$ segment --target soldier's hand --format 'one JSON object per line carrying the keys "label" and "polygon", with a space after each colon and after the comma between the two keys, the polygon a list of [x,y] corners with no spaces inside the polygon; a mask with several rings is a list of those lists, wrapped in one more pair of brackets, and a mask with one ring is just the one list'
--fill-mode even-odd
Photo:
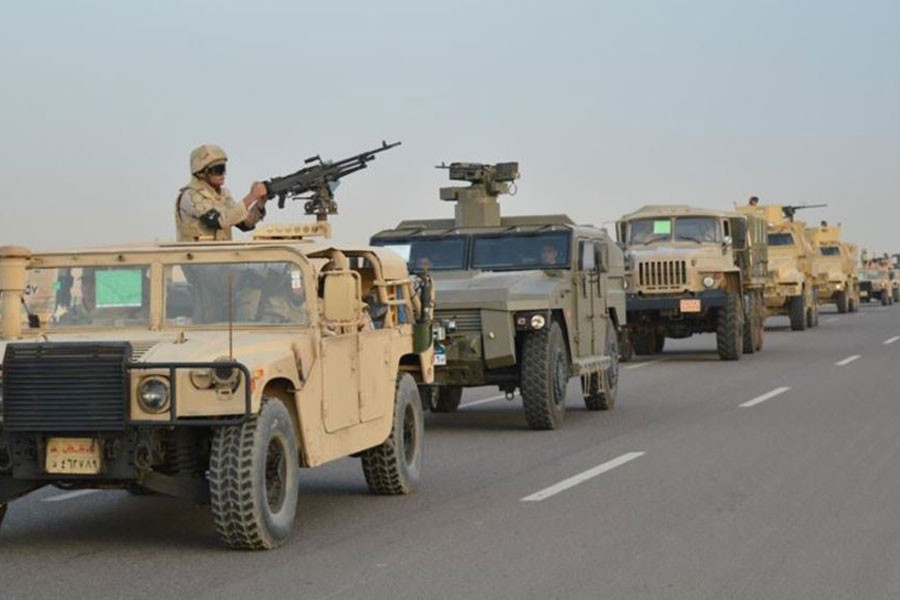
{"label": "soldier's hand", "polygon": [[252,184],[251,189],[249,194],[255,201],[263,204],[264,205],[267,200],[268,191],[264,183],[256,181]]}

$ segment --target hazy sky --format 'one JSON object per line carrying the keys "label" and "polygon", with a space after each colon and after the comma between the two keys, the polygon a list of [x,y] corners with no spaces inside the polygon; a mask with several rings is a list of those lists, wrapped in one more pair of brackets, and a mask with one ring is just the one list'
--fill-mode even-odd
{"label": "hazy sky", "polygon": [[[756,193],[766,202],[830,204],[826,210],[806,212],[807,220],[843,221],[847,238],[873,250],[899,252],[900,192],[900,2],[657,0],[520,2],[474,1],[165,2],[0,0],[0,179],[4,208],[0,222],[0,244],[17,243],[36,249],[174,238],[173,210],[176,192],[188,179],[188,153],[201,142],[220,143],[230,154],[228,185],[239,199],[253,181],[296,170],[307,155],[337,158],[397,139],[404,145],[379,156],[369,170],[350,176],[339,189],[340,216],[333,219],[338,241],[358,243],[407,216],[451,216],[453,207],[437,199],[447,174],[432,167],[443,160],[520,161],[519,195],[502,201],[505,213],[566,212],[579,222],[604,223],[647,203],[674,202],[725,208]],[[270,220],[304,220],[301,205],[278,211],[273,202]]]}

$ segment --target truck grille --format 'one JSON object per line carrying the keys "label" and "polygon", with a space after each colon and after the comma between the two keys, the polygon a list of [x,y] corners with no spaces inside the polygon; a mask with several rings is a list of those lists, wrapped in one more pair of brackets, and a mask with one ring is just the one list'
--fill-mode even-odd
{"label": "truck grille", "polygon": [[438,323],[453,319],[456,323],[456,331],[481,331],[481,314],[480,309],[462,309],[460,310],[435,310],[435,316]]}
{"label": "truck grille", "polygon": [[128,391],[125,365],[132,351],[129,343],[14,343],[7,346],[3,366],[3,428],[8,431],[27,432],[82,432],[121,431],[125,428]]}
{"label": "truck grille", "polygon": [[687,282],[686,260],[671,260],[669,261],[641,261],[638,265],[639,286],[643,288],[655,289],[683,287]]}

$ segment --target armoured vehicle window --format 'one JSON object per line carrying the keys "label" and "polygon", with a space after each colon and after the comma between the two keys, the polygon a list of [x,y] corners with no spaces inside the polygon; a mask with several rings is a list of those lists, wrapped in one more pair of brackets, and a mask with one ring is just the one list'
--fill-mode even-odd
{"label": "armoured vehicle window", "polygon": [[820,251],[823,256],[840,256],[840,249],[837,247],[820,247]]}
{"label": "armoured vehicle window", "polygon": [[717,242],[721,240],[720,231],[717,219],[710,217],[692,217],[666,218],[653,218],[633,220],[628,223],[629,227],[628,244],[646,244],[658,241],[692,241],[700,243],[711,242]]}
{"label": "armoured vehicle window", "polygon": [[859,272],[859,279],[867,281],[874,281],[886,278],[886,275],[883,271],[875,269],[867,269]]}
{"label": "armoured vehicle window", "polygon": [[229,317],[234,324],[283,324],[302,325],[308,323],[308,317],[302,272],[296,264],[282,262],[258,262],[260,263],[175,265],[166,268],[165,312],[167,325],[220,325],[228,323]]}
{"label": "armoured vehicle window", "polygon": [[145,266],[130,266],[126,267],[93,267],[30,269],[27,274],[25,297],[26,312],[39,317],[42,325],[52,328],[73,326],[78,327],[106,327],[147,326],[149,322],[149,269]]}
{"label": "armoured vehicle window", "polygon": [[436,270],[460,270],[465,269],[465,262],[466,248],[468,237],[464,236],[456,236],[452,238],[427,238],[405,241],[396,241],[384,242],[383,246],[396,252],[406,260],[411,271]]}
{"label": "armoured vehicle window", "polygon": [[789,246],[793,245],[793,241],[792,234],[788,233],[768,233],[768,246]]}
{"label": "armoured vehicle window", "polygon": [[566,232],[559,233],[474,236],[472,267],[478,269],[495,270],[558,269],[569,268],[569,257],[570,235]]}

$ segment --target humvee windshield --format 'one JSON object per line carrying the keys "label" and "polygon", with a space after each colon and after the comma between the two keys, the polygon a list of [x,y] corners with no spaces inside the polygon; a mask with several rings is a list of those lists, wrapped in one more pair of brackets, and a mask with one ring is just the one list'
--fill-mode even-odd
{"label": "humvee windshield", "polygon": [[789,246],[793,245],[793,239],[791,233],[768,233],[768,246]]}
{"label": "humvee windshield", "polygon": [[474,269],[495,270],[562,269],[569,269],[569,257],[570,235],[567,231],[541,234],[503,234],[474,236],[473,241],[472,266]]}
{"label": "humvee windshield", "polygon": [[875,269],[869,269],[867,270],[863,270],[859,272],[859,279],[866,281],[874,281],[886,278],[885,272]]}
{"label": "humvee windshield", "polygon": [[26,287],[24,298],[26,313],[38,317],[42,325],[50,328],[71,327],[144,327],[149,325],[150,280],[148,266],[128,266],[124,267],[70,267],[31,269],[27,271]]}
{"label": "humvee windshield", "polygon": [[821,247],[820,250],[821,254],[825,256],[840,256],[840,249],[837,247]]}
{"label": "humvee windshield", "polygon": [[230,321],[235,324],[284,324],[301,325],[309,323],[302,271],[298,265],[285,262],[259,262],[255,263],[170,265],[165,268],[165,317],[167,325],[225,325]]}
{"label": "humvee windshield", "polygon": [[700,243],[721,241],[718,220],[712,217],[680,217],[676,218],[660,217],[656,218],[639,219],[628,222],[628,244],[647,244],[660,241],[692,241]]}

